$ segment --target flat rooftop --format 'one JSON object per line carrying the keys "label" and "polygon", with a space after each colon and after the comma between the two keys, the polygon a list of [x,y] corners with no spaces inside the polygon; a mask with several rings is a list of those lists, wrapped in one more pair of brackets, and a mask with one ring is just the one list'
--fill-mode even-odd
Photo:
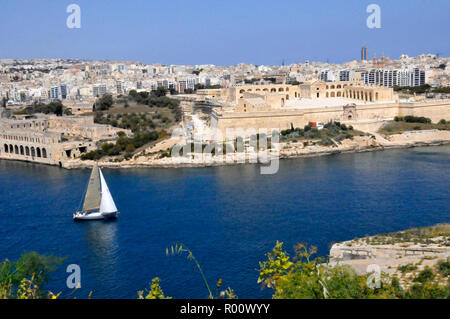
{"label": "flat rooftop", "polygon": [[364,105],[379,104],[394,103],[394,101],[367,102],[345,98],[337,97],[332,98],[323,98],[309,99],[305,98],[297,99],[299,98],[287,100],[285,104],[285,108],[302,109],[314,108],[335,107],[344,106],[349,104]]}

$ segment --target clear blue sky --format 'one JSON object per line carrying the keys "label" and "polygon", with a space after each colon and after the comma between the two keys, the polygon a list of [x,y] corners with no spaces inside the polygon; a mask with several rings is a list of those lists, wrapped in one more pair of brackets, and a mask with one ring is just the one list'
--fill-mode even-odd
{"label": "clear blue sky", "polygon": [[[423,53],[439,53],[443,56],[449,56],[450,42],[450,0],[371,0],[215,0],[2,0],[0,24],[0,58],[72,58],[138,61],[146,63],[185,64],[205,64],[228,65],[243,62],[257,64],[279,64],[283,58],[286,63],[294,63],[308,59],[316,61],[342,62],[360,58],[361,45],[368,45],[370,58],[375,52],[379,58],[383,52],[392,58],[397,58],[403,53],[413,56]],[[81,7],[82,29],[68,29],[66,25],[66,6],[74,2]],[[370,29],[366,27],[366,6],[372,2],[381,6],[381,29]]]}

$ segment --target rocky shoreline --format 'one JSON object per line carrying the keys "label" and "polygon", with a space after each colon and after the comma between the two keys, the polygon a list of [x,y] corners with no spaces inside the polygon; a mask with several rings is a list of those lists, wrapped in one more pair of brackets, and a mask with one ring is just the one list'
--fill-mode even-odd
{"label": "rocky shoreline", "polygon": [[[427,130],[429,131],[416,131],[393,135],[387,139],[378,134],[367,136],[357,137],[342,141],[339,145],[327,146],[304,146],[302,142],[293,143],[291,142],[280,143],[279,154],[275,155],[268,155],[273,159],[277,158],[282,159],[290,159],[333,155],[349,153],[358,153],[380,151],[392,149],[396,149],[429,146],[437,146],[450,144],[450,131]],[[190,168],[211,167],[235,165],[250,164],[256,164],[249,161],[248,157],[240,158],[241,161],[227,162],[223,156],[222,159],[210,157],[201,159],[196,161],[191,159],[183,158],[179,161],[173,162],[171,158],[165,158],[161,159],[154,156],[141,156],[136,158],[119,162],[107,161],[99,160],[99,165],[106,168],[118,169],[139,168]],[[74,169],[91,168],[94,162],[92,161],[83,161],[79,159],[74,159],[62,163],[62,167],[68,169]],[[257,163],[260,165],[269,165],[262,163]]]}
{"label": "rocky shoreline", "polygon": [[[394,233],[368,236],[347,241],[333,244],[330,250],[330,265],[344,264],[350,266],[359,274],[365,274],[376,265],[380,272],[388,275],[397,277],[403,287],[409,287],[413,278],[420,272],[428,268],[432,269],[443,262],[448,262],[450,259],[450,224],[440,224],[428,227],[411,229]],[[448,275],[447,278],[436,278],[437,282],[445,284],[448,279]]]}

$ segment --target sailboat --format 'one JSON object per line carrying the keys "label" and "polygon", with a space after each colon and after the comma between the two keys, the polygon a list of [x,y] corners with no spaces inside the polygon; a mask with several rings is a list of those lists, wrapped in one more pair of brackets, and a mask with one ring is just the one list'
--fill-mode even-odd
{"label": "sailboat", "polygon": [[82,210],[73,214],[74,221],[91,220],[114,219],[118,217],[119,213],[105,180],[102,172],[97,163],[95,163],[92,170],[84,200]]}

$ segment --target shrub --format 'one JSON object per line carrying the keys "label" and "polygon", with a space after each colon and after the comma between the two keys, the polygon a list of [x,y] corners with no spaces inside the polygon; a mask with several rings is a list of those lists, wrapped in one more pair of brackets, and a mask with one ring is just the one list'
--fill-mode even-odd
{"label": "shrub", "polygon": [[417,275],[413,280],[415,282],[425,283],[430,281],[434,279],[435,276],[432,270],[428,267],[427,267]]}
{"label": "shrub", "polygon": [[414,123],[431,123],[431,119],[423,117],[407,116],[405,116],[404,119],[405,122]]}
{"label": "shrub", "polygon": [[399,265],[398,270],[402,272],[403,273],[407,272],[408,271],[412,271],[417,270],[417,266],[414,265],[410,263],[409,264],[400,266]]}
{"label": "shrub", "polygon": [[444,276],[450,276],[450,261],[448,260],[446,261],[442,261],[438,263],[438,272]]}
{"label": "shrub", "polygon": [[163,292],[162,288],[160,286],[160,279],[156,277],[152,281],[150,288],[147,295],[145,297],[144,295],[144,291],[138,291],[138,299],[173,299],[170,297],[166,297]]}

